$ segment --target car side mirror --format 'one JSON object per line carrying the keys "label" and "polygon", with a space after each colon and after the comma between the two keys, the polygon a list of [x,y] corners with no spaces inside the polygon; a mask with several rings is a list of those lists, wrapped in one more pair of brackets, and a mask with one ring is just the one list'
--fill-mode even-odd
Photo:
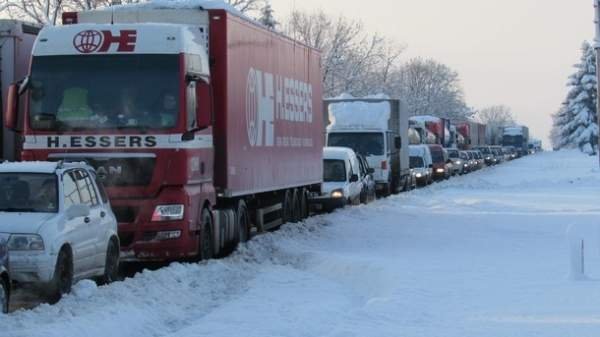
{"label": "car side mirror", "polygon": [[356,182],[360,179],[359,178],[357,174],[353,174],[350,178],[350,182]]}
{"label": "car side mirror", "polygon": [[90,215],[90,208],[88,205],[84,204],[74,204],[69,207],[66,211],[66,213],[68,220],[70,220],[81,217],[86,217]]}
{"label": "car side mirror", "polygon": [[428,168],[429,166],[429,168],[433,168],[433,164],[429,164]]}
{"label": "car side mirror", "polygon": [[370,174],[374,174],[375,171],[374,168],[368,168],[367,173]]}
{"label": "car side mirror", "polygon": [[401,149],[402,145],[401,136],[396,136],[394,139],[394,144],[396,149]]}

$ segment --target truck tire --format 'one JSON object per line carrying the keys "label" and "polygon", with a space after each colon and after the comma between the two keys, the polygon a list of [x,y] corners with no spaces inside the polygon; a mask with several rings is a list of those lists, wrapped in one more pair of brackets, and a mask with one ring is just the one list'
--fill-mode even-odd
{"label": "truck tire", "polygon": [[106,256],[105,267],[104,273],[101,280],[101,284],[108,284],[119,280],[119,260],[120,248],[116,239],[112,238],[108,243]]}
{"label": "truck tire", "polygon": [[68,248],[63,247],[59,253],[56,264],[53,279],[50,286],[50,292],[49,301],[51,304],[55,304],[61,299],[63,295],[70,293],[73,280],[73,260]]}
{"label": "truck tire", "polygon": [[290,190],[286,190],[284,194],[282,205],[282,224],[284,224],[291,221],[292,219],[292,215],[293,211],[292,209],[293,205],[292,194]]}
{"label": "truck tire", "polygon": [[307,190],[306,189],[302,189],[301,196],[301,220],[307,219],[309,216],[310,211],[309,206],[309,195]]}
{"label": "truck tire", "polygon": [[294,224],[295,223],[299,222],[301,219],[301,212],[302,214],[301,205],[301,197],[299,193],[300,193],[298,189],[294,189],[292,195],[292,216],[291,220]]}
{"label": "truck tire", "polygon": [[0,313],[2,314],[6,314],[8,313],[9,305],[9,284],[4,279],[0,278]]}
{"label": "truck tire", "polygon": [[215,254],[214,250],[213,221],[212,216],[207,208],[203,208],[201,213],[202,227],[201,236],[199,242],[199,256],[201,260],[208,260],[213,258]]}
{"label": "truck tire", "polygon": [[240,200],[238,203],[236,214],[237,238],[237,243],[243,243],[248,241],[250,237],[250,219],[247,206],[244,200]]}

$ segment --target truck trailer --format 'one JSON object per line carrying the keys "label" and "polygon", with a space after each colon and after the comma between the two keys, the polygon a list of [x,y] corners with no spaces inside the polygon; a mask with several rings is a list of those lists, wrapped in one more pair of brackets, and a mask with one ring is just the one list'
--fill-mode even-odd
{"label": "truck trailer", "polygon": [[413,184],[410,170],[409,153],[409,138],[408,113],[405,103],[398,99],[384,98],[337,98],[324,100],[324,123],[326,127],[326,146],[348,147],[363,155],[374,170],[374,177],[378,194],[383,196],[410,189]]}
{"label": "truck trailer", "polygon": [[459,148],[467,150],[472,148],[478,146],[486,145],[486,125],[480,123],[468,121],[458,122],[456,125],[456,130],[463,137],[460,137],[461,143],[458,144]]}
{"label": "truck trailer", "polygon": [[117,7],[101,10],[64,13],[63,26],[45,27],[39,34],[33,52],[30,75],[19,84],[11,86],[5,125],[13,130],[16,126],[19,93],[25,98],[23,160],[84,160],[93,165],[106,188],[119,224],[119,238],[123,259],[137,261],[209,258],[228,251],[257,232],[267,231],[289,221],[297,221],[308,216],[308,198],[319,192],[323,177],[322,158],[323,130],[320,52],[273,31],[229,9],[200,7],[176,8],[133,6]]}
{"label": "truck trailer", "polygon": [[[0,103],[3,109],[5,108],[9,85],[25,77],[29,70],[29,64],[31,57],[31,53],[35,38],[39,32],[40,28],[34,25],[14,20],[0,20],[0,75],[1,99]],[[13,160],[17,157],[20,145],[18,141],[20,134],[11,129],[3,128],[0,136],[1,150],[0,159],[9,160]],[[21,120],[17,128],[21,128],[22,120]]]}

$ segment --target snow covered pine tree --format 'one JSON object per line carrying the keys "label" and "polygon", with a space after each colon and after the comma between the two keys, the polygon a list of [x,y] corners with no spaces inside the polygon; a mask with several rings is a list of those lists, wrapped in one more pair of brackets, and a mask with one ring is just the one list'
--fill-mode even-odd
{"label": "snow covered pine tree", "polygon": [[582,151],[591,155],[596,153],[598,145],[598,121],[596,109],[597,89],[595,51],[588,42],[584,42],[582,46],[582,54],[580,63],[575,65],[577,71],[569,77],[568,85],[570,88],[564,106],[555,117],[555,126],[559,128],[560,141],[559,148],[577,147]]}

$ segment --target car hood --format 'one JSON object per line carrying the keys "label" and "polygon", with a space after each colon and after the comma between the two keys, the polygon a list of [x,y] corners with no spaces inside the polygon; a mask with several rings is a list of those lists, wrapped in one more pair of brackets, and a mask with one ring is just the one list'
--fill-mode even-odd
{"label": "car hood", "polygon": [[413,168],[413,171],[416,173],[426,174],[428,171],[428,169],[426,168]]}
{"label": "car hood", "polygon": [[7,233],[21,233],[25,234],[29,233],[34,234],[38,233],[42,225],[52,218],[57,216],[57,214],[51,213],[30,213],[8,212],[0,212],[0,232]]}
{"label": "car hood", "polygon": [[322,185],[321,191],[323,196],[328,195],[334,190],[339,189],[344,189],[344,188],[346,184],[345,182],[324,182]]}

